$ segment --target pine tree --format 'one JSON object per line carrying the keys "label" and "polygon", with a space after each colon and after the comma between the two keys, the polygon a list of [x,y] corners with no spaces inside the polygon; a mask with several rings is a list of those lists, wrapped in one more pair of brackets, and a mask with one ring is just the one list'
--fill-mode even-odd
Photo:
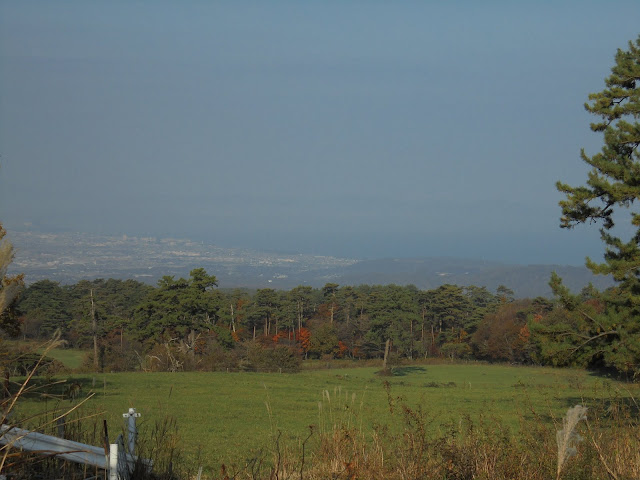
{"label": "pine tree", "polygon": [[[596,274],[611,274],[618,284],[605,297],[607,309],[604,315],[610,320],[610,329],[588,338],[575,339],[581,344],[600,343],[599,353],[602,357],[603,363],[622,371],[640,373],[640,279],[640,213],[634,210],[640,197],[640,63],[640,35],[635,42],[629,42],[629,50],[617,50],[611,75],[605,79],[606,88],[600,92],[589,95],[589,103],[585,104],[585,110],[600,118],[590,126],[592,131],[603,134],[603,146],[600,152],[590,157],[583,149],[580,156],[591,168],[585,185],[573,187],[558,181],[556,188],[567,196],[560,203],[562,210],[561,227],[570,228],[583,223],[601,223],[601,236],[606,246],[603,264],[587,259],[587,266]],[[627,241],[614,233],[614,225],[622,219],[626,221],[627,216],[635,231]]]}
{"label": "pine tree", "polygon": [[[607,246],[606,263],[599,265],[589,261],[590,268],[597,273],[611,273],[617,281],[637,283],[640,270],[640,227],[630,240],[626,243],[608,232],[614,227],[613,214],[617,207],[631,208],[640,195],[640,122],[640,35],[635,44],[630,42],[628,51],[619,50],[615,56],[616,64],[612,69],[612,75],[605,80],[607,88],[600,92],[589,95],[590,104],[585,104],[586,110],[595,115],[601,117],[599,122],[591,124],[591,130],[604,133],[604,145],[600,152],[590,157],[583,148],[581,158],[592,167],[585,186],[574,187],[558,182],[556,187],[568,197],[559,203],[562,209],[561,227],[570,228],[579,223],[602,221],[602,237]],[[631,222],[636,228],[640,226],[640,213],[631,212]]]}

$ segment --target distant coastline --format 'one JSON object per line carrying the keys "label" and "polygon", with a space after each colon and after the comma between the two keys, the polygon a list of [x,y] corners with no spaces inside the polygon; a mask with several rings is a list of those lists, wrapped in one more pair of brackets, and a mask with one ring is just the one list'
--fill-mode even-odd
{"label": "distant coastline", "polygon": [[451,257],[426,258],[396,258],[361,260],[320,255],[275,253],[243,248],[224,248],[205,242],[186,239],[93,234],[77,232],[57,233],[13,230],[8,233],[16,251],[16,257],[11,267],[13,273],[24,273],[27,284],[46,278],[66,285],[84,279],[107,278],[134,279],[154,285],[161,276],[186,277],[191,269],[200,267],[217,276],[220,288],[264,288],[289,289],[299,285],[320,287],[329,282],[345,285],[376,284],[412,284],[421,289],[430,289],[446,283],[461,285],[486,286],[490,291],[501,285],[505,285],[514,291],[517,297],[550,296],[548,283],[551,272],[555,270],[572,290],[578,291],[590,283],[601,290],[614,284],[611,278],[593,275],[584,267],[561,265],[521,265],[478,259],[467,259]]}

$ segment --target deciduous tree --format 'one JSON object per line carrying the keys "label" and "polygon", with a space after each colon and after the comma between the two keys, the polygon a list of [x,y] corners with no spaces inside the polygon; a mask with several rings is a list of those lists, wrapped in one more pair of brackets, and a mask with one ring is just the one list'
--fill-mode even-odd
{"label": "deciduous tree", "polygon": [[[20,330],[20,326],[15,308],[16,299],[24,286],[22,275],[8,276],[7,273],[8,268],[13,259],[14,253],[12,244],[5,238],[6,232],[0,223],[0,333],[13,336],[18,334]],[[3,381],[2,396],[9,395],[9,370],[5,363],[7,360],[6,352],[0,350],[0,360],[3,372]]]}
{"label": "deciduous tree", "polygon": [[5,238],[6,232],[1,223],[0,226],[0,330],[6,334],[13,335],[19,334],[20,326],[17,315],[14,308],[16,299],[21,291],[24,287],[23,276],[19,275],[11,276],[7,274],[7,270],[13,259],[14,255],[13,245]]}

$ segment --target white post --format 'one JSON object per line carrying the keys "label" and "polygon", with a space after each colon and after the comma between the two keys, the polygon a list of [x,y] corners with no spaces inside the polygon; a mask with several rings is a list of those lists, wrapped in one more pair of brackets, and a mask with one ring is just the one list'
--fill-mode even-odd
{"label": "white post", "polygon": [[121,480],[118,469],[118,444],[110,444],[109,457],[109,480]]}
{"label": "white post", "polygon": [[129,454],[133,456],[135,453],[135,447],[137,436],[136,419],[142,415],[139,413],[137,413],[135,408],[129,408],[128,413],[123,414],[123,418],[128,418],[128,440]]}

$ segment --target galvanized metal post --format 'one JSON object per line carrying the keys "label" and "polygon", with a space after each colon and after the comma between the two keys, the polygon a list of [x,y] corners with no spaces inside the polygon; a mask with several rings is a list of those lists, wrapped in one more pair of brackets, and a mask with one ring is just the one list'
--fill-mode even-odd
{"label": "galvanized metal post", "polygon": [[136,418],[140,417],[141,413],[137,413],[135,408],[130,408],[128,413],[123,414],[123,418],[128,418],[128,442],[129,452],[131,455],[135,455],[135,446],[137,438]]}

